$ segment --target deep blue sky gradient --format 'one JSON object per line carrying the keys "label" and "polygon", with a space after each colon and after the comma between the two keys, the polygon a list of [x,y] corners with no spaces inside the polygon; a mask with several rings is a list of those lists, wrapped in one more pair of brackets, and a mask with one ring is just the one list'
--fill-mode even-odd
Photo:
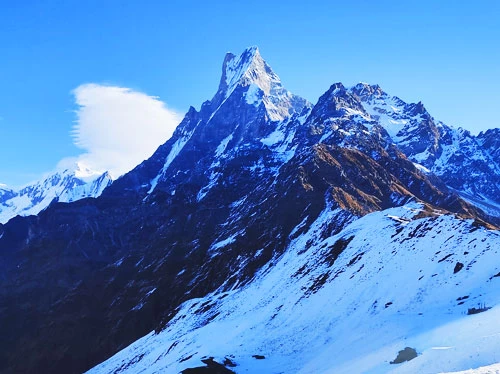
{"label": "deep blue sky gradient", "polygon": [[488,0],[473,2],[443,0],[397,1],[250,1],[95,1],[29,0],[31,1],[0,1],[0,182],[14,185],[24,183],[53,168],[61,158],[79,154],[70,137],[75,107],[71,90],[84,83],[105,83],[128,87],[159,97],[172,108],[184,113],[191,104],[198,108],[203,101],[211,98],[217,88],[224,54],[228,51],[239,53],[249,45],[256,45],[289,90],[314,102],[332,83],[340,81],[349,86],[360,81],[380,84],[384,90],[407,101],[422,101],[434,117],[452,125],[465,127],[475,133],[491,127],[499,127],[498,110],[500,103],[500,1]]}

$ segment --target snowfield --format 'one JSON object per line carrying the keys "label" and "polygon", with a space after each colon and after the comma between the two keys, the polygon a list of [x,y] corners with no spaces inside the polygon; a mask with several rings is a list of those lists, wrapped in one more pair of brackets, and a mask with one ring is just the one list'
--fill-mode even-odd
{"label": "snowfield", "polygon": [[[339,213],[328,206],[308,229],[297,227],[283,256],[273,260],[256,274],[253,280],[245,286],[227,291],[219,290],[203,298],[186,301],[164,330],[157,334],[151,332],[87,373],[177,373],[187,368],[203,366],[202,358],[213,357],[218,364],[227,359],[237,365],[229,368],[237,373],[438,373],[445,372],[486,373],[500,372],[500,349],[500,264],[497,253],[500,249],[500,234],[480,226],[472,221],[428,211],[416,202],[374,213],[354,220],[335,236],[325,235],[327,225]],[[415,348],[419,356],[414,359],[400,364],[390,364],[405,347]],[[469,309],[484,307],[484,312],[468,315]],[[265,356],[259,360],[254,355]]]}

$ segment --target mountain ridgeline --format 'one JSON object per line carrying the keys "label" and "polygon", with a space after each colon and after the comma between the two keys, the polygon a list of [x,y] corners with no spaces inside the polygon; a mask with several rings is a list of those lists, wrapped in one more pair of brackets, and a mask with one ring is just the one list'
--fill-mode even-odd
{"label": "mountain ridgeline", "polygon": [[[212,100],[204,102],[199,111],[191,107],[171,138],[148,159],[106,188],[98,198],[53,204],[37,216],[17,217],[0,226],[0,323],[1,329],[0,372],[78,373],[91,368],[151,331],[172,331],[186,303],[215,292],[221,295],[252,286],[261,272],[271,271],[280,260],[289,255],[292,243],[299,254],[338,234],[367,215],[404,206],[420,207],[414,220],[449,218],[466,241],[469,230],[484,232],[488,241],[499,241],[485,233],[500,223],[500,155],[497,129],[474,136],[465,130],[452,128],[434,119],[421,103],[408,104],[378,87],[362,83],[350,88],[336,82],[314,105],[288,91],[254,46],[238,56],[229,53],[225,57],[219,87]],[[336,247],[330,264],[355,241],[345,236]],[[336,281],[333,275],[318,279],[310,294]],[[401,242],[417,235],[418,231],[394,231]],[[308,233],[314,235],[297,250],[297,238]],[[304,262],[301,273],[314,271],[314,261]],[[206,303],[200,313],[208,313],[212,304]],[[208,325],[217,316],[213,314],[202,323]],[[312,230],[321,218],[321,230]],[[120,363],[113,371],[126,370]]]}
{"label": "mountain ridgeline", "polygon": [[35,215],[46,208],[52,203],[57,201],[64,202],[70,202],[89,197],[96,197],[100,195],[104,189],[112,183],[112,178],[108,172],[102,173],[98,173],[76,163],[74,167],[53,172],[40,180],[15,190],[7,187],[0,187],[0,224],[5,223],[18,215],[22,216]]}

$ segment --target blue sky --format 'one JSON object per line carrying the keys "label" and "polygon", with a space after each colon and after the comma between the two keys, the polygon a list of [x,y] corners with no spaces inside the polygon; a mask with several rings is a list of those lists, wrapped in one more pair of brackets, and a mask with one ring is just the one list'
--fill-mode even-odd
{"label": "blue sky", "polygon": [[407,101],[422,101],[434,117],[452,125],[461,126],[475,132],[500,125],[496,112],[500,102],[500,2],[495,0],[474,2],[444,1],[297,1],[276,2],[264,1],[92,1],[33,0],[20,2],[3,2],[0,6],[0,124],[2,144],[0,148],[0,182],[15,185],[26,183],[53,169],[61,159],[82,154],[71,135],[77,107],[73,90],[87,83],[118,86],[159,98],[169,108],[183,114],[191,104],[197,108],[215,93],[220,77],[222,60],[226,51],[239,53],[248,46],[255,44],[289,90],[314,102],[332,83],[340,81],[347,85],[362,81],[380,84],[384,90]]}

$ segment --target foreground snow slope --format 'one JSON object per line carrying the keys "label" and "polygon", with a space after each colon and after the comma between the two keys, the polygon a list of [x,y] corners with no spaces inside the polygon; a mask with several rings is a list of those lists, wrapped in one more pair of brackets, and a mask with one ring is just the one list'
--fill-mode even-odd
{"label": "foreground snow slope", "polygon": [[492,365],[488,365],[473,369],[470,369],[462,371],[450,373],[442,373],[445,374],[499,374],[500,372],[500,364],[494,364]]}
{"label": "foreground snow slope", "polygon": [[[287,251],[259,271],[249,284],[234,287],[230,292],[215,292],[201,299],[194,299],[184,303],[164,330],[157,334],[152,332],[93,369],[88,373],[176,373],[190,367],[202,366],[201,359],[212,355],[221,364],[226,357],[238,365],[231,369],[238,373],[432,373],[463,370],[492,364],[500,360],[500,327],[497,322],[500,315],[500,300],[498,252],[500,248],[500,233],[482,228],[470,220],[464,220],[430,211],[416,202],[404,206],[373,213],[353,221],[338,234],[330,237],[324,234],[337,212],[328,207],[308,229],[299,226],[292,233]],[[419,355],[416,359],[399,365],[390,364],[399,351],[408,346],[415,348]],[[480,314],[467,315],[467,310],[479,304],[494,307]],[[255,359],[252,355],[263,355],[266,359]]]}

